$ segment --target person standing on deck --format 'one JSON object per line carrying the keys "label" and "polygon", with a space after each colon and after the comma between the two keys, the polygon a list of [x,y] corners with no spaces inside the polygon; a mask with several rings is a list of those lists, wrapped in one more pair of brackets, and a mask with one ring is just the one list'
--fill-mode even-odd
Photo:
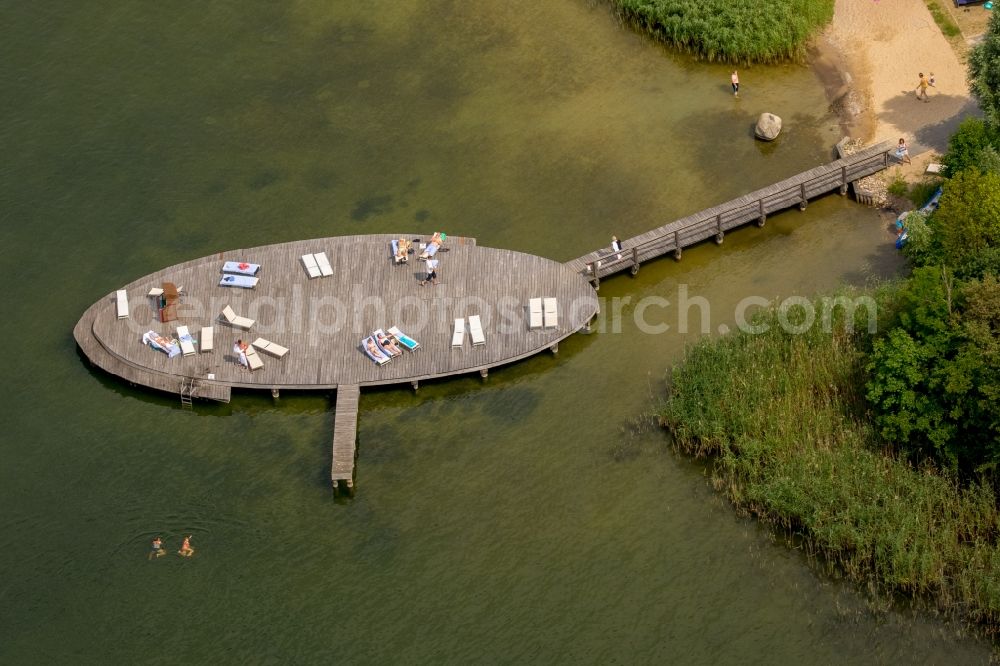
{"label": "person standing on deck", "polygon": [[622,257],[621,253],[622,249],[622,245],[621,241],[616,237],[618,236],[613,235],[611,245],[612,250],[617,253],[617,258],[619,261]]}
{"label": "person standing on deck", "polygon": [[739,88],[739,79],[738,75],[737,70],[733,70],[731,77],[731,83],[734,95],[734,96],[738,96]]}
{"label": "person standing on deck", "polygon": [[434,259],[430,259],[426,261],[427,273],[425,279],[419,283],[422,287],[429,282],[433,285],[437,285],[437,274],[436,269],[439,261]]}

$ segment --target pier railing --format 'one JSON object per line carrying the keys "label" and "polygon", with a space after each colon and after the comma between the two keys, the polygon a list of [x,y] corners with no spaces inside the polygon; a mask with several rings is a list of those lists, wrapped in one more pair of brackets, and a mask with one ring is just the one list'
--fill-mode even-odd
{"label": "pier railing", "polygon": [[597,287],[602,277],[630,269],[633,275],[637,273],[642,262],[671,253],[680,260],[683,248],[713,237],[716,243],[721,244],[726,231],[752,222],[763,228],[768,214],[795,206],[805,211],[809,199],[837,190],[844,196],[851,182],[885,169],[890,163],[889,151],[895,146],[890,142],[883,142],[857,153],[814,168],[738,198],[677,220],[630,239],[623,241],[621,252],[605,248],[566,263],[590,279]]}

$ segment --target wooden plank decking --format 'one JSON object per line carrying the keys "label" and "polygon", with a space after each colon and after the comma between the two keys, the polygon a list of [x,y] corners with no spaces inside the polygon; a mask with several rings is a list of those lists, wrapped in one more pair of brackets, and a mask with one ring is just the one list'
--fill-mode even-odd
{"label": "wooden plank decking", "polygon": [[[365,235],[308,240],[230,251],[172,266],[126,285],[131,311],[129,319],[117,319],[113,291],[86,311],[73,332],[82,350],[94,364],[131,382],[176,393],[184,377],[197,379],[196,396],[227,400],[231,388],[304,390],[412,382],[449,375],[479,372],[546,350],[586,325],[598,310],[597,298],[587,282],[558,262],[514,251],[479,247],[473,239],[449,238],[444,251],[438,253],[440,284],[420,287],[426,266],[413,255],[407,264],[394,265],[389,256],[389,235]],[[197,341],[202,327],[214,326],[215,348],[209,352],[171,358],[139,342],[143,334],[150,330],[175,338],[177,325],[186,325]],[[361,351],[361,340],[375,330],[397,326],[420,343],[420,348],[380,367]],[[238,338],[252,341],[259,336],[291,349],[282,359],[260,353],[264,368],[250,373],[239,366],[231,349]],[[530,297],[556,296],[560,304],[559,327],[528,331],[525,309]],[[262,264],[258,286],[251,290],[219,286],[222,264],[229,259]],[[167,280],[184,289],[176,320],[161,324],[149,291]],[[468,338],[462,350],[450,346],[453,319],[479,313],[488,342],[474,348]],[[324,250],[333,264],[334,276],[310,279],[301,265],[301,255]],[[256,321],[250,332],[230,327],[218,319],[225,305]]]}
{"label": "wooden plank decking", "polygon": [[623,241],[623,251],[617,254],[606,247],[565,263],[574,271],[599,284],[599,278],[629,269],[635,273],[642,262],[670,253],[679,259],[683,248],[713,237],[720,244],[727,230],[752,222],[762,226],[768,214],[797,205],[804,210],[809,199],[839,189],[845,194],[849,183],[887,168],[889,161],[888,151],[893,148],[892,142],[883,142],[857,153],[811,169],[769,186],[749,193],[738,198],[677,220],[632,238]]}
{"label": "wooden plank decking", "polygon": [[354,469],[356,454],[357,422],[360,388],[356,385],[343,385],[337,388],[332,452],[331,479],[334,488],[337,489],[342,481],[349,493],[353,493],[354,479]]}

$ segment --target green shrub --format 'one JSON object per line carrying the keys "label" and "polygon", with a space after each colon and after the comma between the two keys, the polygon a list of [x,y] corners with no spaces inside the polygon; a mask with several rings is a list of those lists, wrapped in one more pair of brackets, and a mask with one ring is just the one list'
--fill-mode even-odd
{"label": "green shrub", "polygon": [[906,197],[909,189],[908,183],[900,173],[897,173],[887,187],[888,193],[894,196],[902,198]]}
{"label": "green shrub", "polygon": [[832,18],[834,0],[770,0],[766,2],[744,2],[737,0],[612,0],[622,17],[640,30],[677,49],[709,60],[735,63],[772,62],[804,59],[806,40]]}
{"label": "green shrub", "polygon": [[946,168],[945,173],[950,177],[970,167],[980,168],[979,163],[984,150],[993,146],[995,138],[995,132],[991,131],[984,121],[979,118],[971,117],[962,121],[955,133],[949,139],[949,148],[942,161]]}
{"label": "green shrub", "polygon": [[[809,548],[852,580],[926,600],[931,605],[994,630],[1000,626],[1000,550],[1000,514],[992,487],[975,481],[964,486],[931,466],[917,467],[889,453],[872,426],[860,388],[863,383],[866,338],[836,325],[826,332],[816,325],[800,336],[782,332],[774,309],[755,321],[772,326],[766,333],[752,335],[742,332],[697,343],[669,376],[667,399],[660,410],[661,423],[672,432],[676,446],[687,453],[714,456],[713,482],[740,508],[801,536]],[[886,288],[876,296],[881,310],[894,311],[896,292]],[[986,345],[988,332],[982,331],[980,340]]]}

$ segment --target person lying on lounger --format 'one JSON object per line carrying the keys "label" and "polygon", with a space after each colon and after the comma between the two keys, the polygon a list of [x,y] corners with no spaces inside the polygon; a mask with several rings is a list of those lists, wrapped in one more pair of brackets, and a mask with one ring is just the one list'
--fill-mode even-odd
{"label": "person lying on lounger", "polygon": [[396,244],[397,250],[394,258],[396,263],[404,263],[408,261],[408,256],[411,246],[411,241],[404,239],[399,239]]}
{"label": "person lying on lounger", "polygon": [[387,358],[385,354],[378,346],[373,338],[369,337],[367,340],[367,349],[370,355],[371,355],[375,358],[381,359],[382,358]]}
{"label": "person lying on lounger", "polygon": [[402,354],[402,350],[395,344],[395,339],[380,332],[375,335],[379,346],[390,353],[393,356],[399,356]]}
{"label": "person lying on lounger", "polygon": [[427,244],[425,249],[422,253],[419,258],[423,260],[433,257],[443,244],[447,238],[446,234],[439,232],[435,232],[430,240]]}

